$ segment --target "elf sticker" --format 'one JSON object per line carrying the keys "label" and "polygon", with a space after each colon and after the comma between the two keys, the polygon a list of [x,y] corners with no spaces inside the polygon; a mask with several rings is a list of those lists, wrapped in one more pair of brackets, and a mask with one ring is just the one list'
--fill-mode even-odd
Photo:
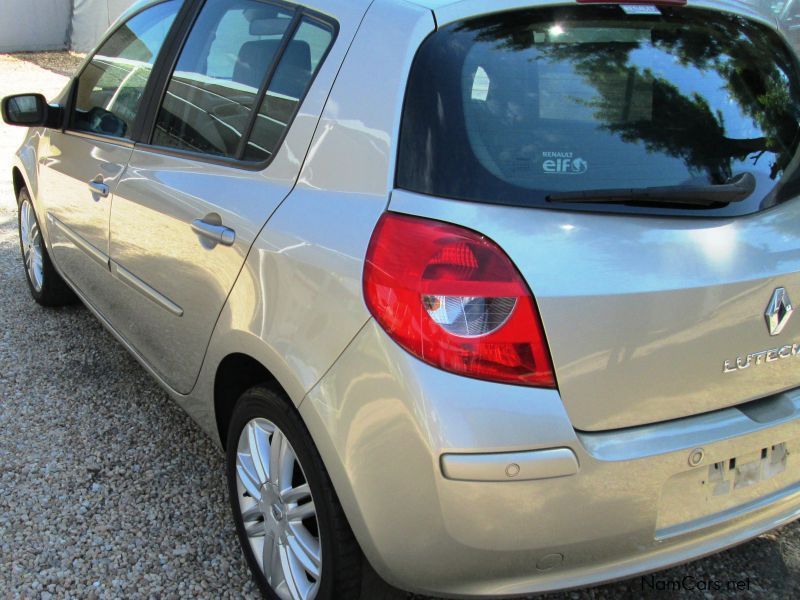
{"label": "elf sticker", "polygon": [[580,157],[575,157],[573,152],[542,152],[543,159],[542,166],[544,173],[548,174],[569,175],[579,175],[587,172],[589,167],[588,161]]}

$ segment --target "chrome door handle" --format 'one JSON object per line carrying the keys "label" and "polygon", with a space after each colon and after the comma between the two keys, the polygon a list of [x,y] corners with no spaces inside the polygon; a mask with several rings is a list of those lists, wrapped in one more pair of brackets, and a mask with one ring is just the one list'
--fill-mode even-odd
{"label": "chrome door handle", "polygon": [[109,193],[109,186],[99,181],[92,180],[87,183],[92,192],[102,197],[107,197]]}
{"label": "chrome door handle", "polygon": [[197,219],[192,222],[192,230],[197,234],[215,242],[226,246],[232,246],[235,241],[235,231],[222,225],[211,224],[201,219]]}

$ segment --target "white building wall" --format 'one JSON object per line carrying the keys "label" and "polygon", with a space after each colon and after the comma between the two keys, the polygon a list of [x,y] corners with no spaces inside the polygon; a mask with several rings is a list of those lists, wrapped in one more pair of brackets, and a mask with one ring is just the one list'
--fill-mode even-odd
{"label": "white building wall", "polygon": [[135,0],[72,0],[74,5],[72,16],[71,39],[71,49],[80,52],[86,52],[94,47],[108,28],[117,18],[121,13],[135,3]]}
{"label": "white building wall", "polygon": [[48,50],[61,50],[67,47],[71,13],[71,0],[0,0],[0,52]]}
{"label": "white building wall", "polygon": [[81,52],[91,50],[109,27],[123,11],[130,7],[137,0],[0,0],[0,52],[35,51],[72,49]]}

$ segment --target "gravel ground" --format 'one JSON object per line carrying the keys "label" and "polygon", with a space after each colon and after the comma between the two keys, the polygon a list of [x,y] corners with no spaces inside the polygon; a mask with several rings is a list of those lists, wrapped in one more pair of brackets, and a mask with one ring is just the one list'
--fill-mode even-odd
{"label": "gravel ground", "polygon": [[85,55],[81,53],[71,52],[54,52],[22,52],[13,54],[13,59],[26,62],[35,67],[47,70],[65,77],[71,76],[75,72],[82,61]]}
{"label": "gravel ground", "polygon": [[[40,309],[29,297],[18,253],[15,210],[9,175],[9,156],[19,143],[21,131],[0,125],[0,424],[0,597],[41,598],[59,597],[96,598],[258,597],[237,547],[228,509],[222,454],[87,311],[79,306],[55,310]],[[665,597],[661,588],[690,575],[697,582],[720,582],[722,590],[684,592],[688,597],[721,598],[735,595],[726,589],[729,580],[749,587],[736,595],[753,598],[800,598],[800,525],[795,523],[728,551],[654,575],[655,591],[639,578],[601,587],[547,597],[554,599]],[[0,96],[16,91],[43,91],[50,97],[66,83],[62,73],[78,58],[48,54],[0,57]]]}
{"label": "gravel ground", "polygon": [[[15,207],[10,175],[10,157],[21,141],[22,129],[0,125],[0,404],[0,598],[72,597],[77,598],[161,597],[254,598],[259,596],[240,553],[229,512],[222,454],[86,309],[79,306],[43,311],[30,299],[19,257]],[[72,71],[81,58],[64,52],[0,56],[0,96],[23,91],[40,91],[52,98],[67,81],[60,73]]]}

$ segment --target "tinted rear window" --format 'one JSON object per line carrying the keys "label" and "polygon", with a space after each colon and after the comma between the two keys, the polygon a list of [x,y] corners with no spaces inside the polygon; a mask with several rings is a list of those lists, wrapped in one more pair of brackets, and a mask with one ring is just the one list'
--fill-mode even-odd
{"label": "tinted rear window", "polygon": [[[652,8],[649,14],[628,15],[623,7],[610,5],[549,8],[505,13],[451,25],[432,35],[421,47],[412,70],[402,124],[397,179],[398,187],[431,195],[514,205],[680,214],[736,215],[758,211],[800,193],[796,182],[800,88],[798,83],[796,58],[772,29],[737,15],[687,8]],[[589,190],[723,184],[746,172],[756,178],[756,190],[744,201],[693,208],[637,204],[615,205],[564,204],[546,201],[551,194]]]}

